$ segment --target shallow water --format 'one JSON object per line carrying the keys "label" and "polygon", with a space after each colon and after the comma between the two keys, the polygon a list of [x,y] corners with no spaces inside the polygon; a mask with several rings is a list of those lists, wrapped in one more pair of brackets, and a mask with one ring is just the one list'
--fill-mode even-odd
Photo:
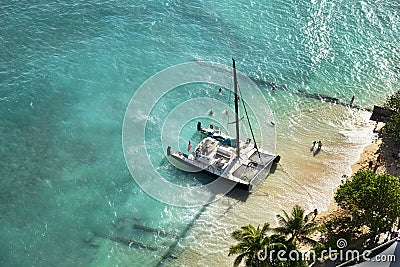
{"label": "shallow water", "polygon": [[[6,1],[1,4],[0,65],[0,152],[1,157],[0,216],[1,229],[0,260],[4,266],[39,265],[88,266],[133,265],[155,266],[161,262],[167,265],[207,265],[211,262],[221,265],[231,264],[233,259],[227,257],[231,231],[244,223],[260,224],[267,220],[274,224],[276,214],[299,203],[308,209],[325,209],[329,204],[332,191],[340,182],[341,175],[349,173],[351,164],[364,144],[369,142],[372,125],[368,121],[369,113],[315,99],[316,94],[336,98],[347,104],[354,94],[356,105],[368,108],[383,102],[386,96],[399,88],[399,1],[315,1],[266,3],[189,1],[169,1],[154,3],[119,1],[82,1],[71,3],[40,1]],[[281,164],[257,191],[244,201],[238,191],[206,207],[188,208],[173,207],[157,201],[145,194],[134,182],[125,164],[121,141],[122,124],[126,108],[133,94],[146,79],[165,68],[180,63],[196,60],[215,61],[229,66],[231,57],[236,58],[238,69],[252,79],[263,92],[274,115],[276,135],[276,152],[282,156]],[[163,158],[163,152],[154,140],[160,138],[156,130],[146,137],[151,160],[178,184],[204,182],[204,177],[196,178],[173,169]],[[153,117],[161,122],[168,110],[193,95],[182,93],[170,101],[167,95],[153,110]],[[324,149],[315,157],[308,151],[313,140],[322,140]],[[179,144],[184,151],[192,126],[188,124],[182,129]],[[212,86],[204,86],[205,97],[216,99]],[[143,175],[138,164],[136,175]],[[144,230],[134,225],[150,226]]]}

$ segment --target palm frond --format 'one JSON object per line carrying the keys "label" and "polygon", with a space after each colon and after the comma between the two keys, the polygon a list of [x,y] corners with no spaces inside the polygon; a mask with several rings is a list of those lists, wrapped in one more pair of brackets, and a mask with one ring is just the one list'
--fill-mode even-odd
{"label": "palm frond", "polygon": [[305,216],[305,220],[306,222],[310,221],[314,221],[314,220],[316,216],[314,212],[311,212]]}
{"label": "palm frond", "polygon": [[319,243],[318,241],[314,240],[313,239],[306,236],[303,236],[299,237],[300,241],[302,241],[302,243],[303,243],[314,246]]}
{"label": "palm frond", "polygon": [[286,227],[288,226],[289,218],[284,215],[285,216],[282,216],[278,214],[277,216],[276,214],[276,216],[278,220],[278,224],[282,227]]}
{"label": "palm frond", "polygon": [[229,248],[229,252],[228,256],[229,256],[245,252],[247,250],[243,243],[239,243],[235,245],[234,245]]}
{"label": "palm frond", "polygon": [[279,223],[281,223],[286,224],[290,217],[289,216],[286,211],[282,210],[283,214],[283,216],[279,215],[280,214],[276,215],[278,219]]}
{"label": "palm frond", "polygon": [[271,229],[270,226],[270,224],[268,223],[264,223],[262,230],[261,228],[261,232],[264,236],[265,233]]}
{"label": "palm frond", "polygon": [[277,228],[273,228],[272,230],[277,233],[281,234],[286,235],[290,234],[292,232],[286,227],[275,227]]}
{"label": "palm frond", "polygon": [[299,218],[303,219],[304,215],[304,211],[305,212],[303,208],[298,205],[295,205],[292,210],[292,213],[291,214],[293,218]]}
{"label": "palm frond", "polygon": [[239,241],[242,240],[242,231],[240,230],[235,230],[235,231],[231,233],[231,237]]}
{"label": "palm frond", "polygon": [[284,244],[280,242],[275,242],[277,243],[270,243],[268,246],[268,248],[276,250],[286,250],[287,248],[288,247]]}
{"label": "palm frond", "polygon": [[321,230],[322,228],[323,227],[319,226],[315,223],[311,224],[308,224],[303,227],[302,230],[300,234],[303,235],[308,235],[317,231]]}
{"label": "palm frond", "polygon": [[247,254],[241,254],[237,256],[234,261],[233,266],[237,267],[238,266],[239,266],[243,259],[246,255]]}

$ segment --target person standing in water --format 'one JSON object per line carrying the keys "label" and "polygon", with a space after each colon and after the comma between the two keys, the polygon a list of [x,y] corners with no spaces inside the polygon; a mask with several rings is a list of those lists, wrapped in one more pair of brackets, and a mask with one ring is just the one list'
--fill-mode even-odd
{"label": "person standing in water", "polygon": [[350,102],[350,107],[354,106],[353,105],[353,101],[354,103],[355,96],[353,95]]}
{"label": "person standing in water", "polygon": [[318,141],[318,148],[316,149],[320,150],[322,147],[322,142],[320,141]]}
{"label": "person standing in water", "polygon": [[315,141],[313,141],[312,145],[310,150],[313,151],[315,146],[317,142]]}

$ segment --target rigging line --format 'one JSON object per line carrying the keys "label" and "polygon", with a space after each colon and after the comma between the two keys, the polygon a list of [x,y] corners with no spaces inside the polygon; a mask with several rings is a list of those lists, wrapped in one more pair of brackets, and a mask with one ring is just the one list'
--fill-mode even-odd
{"label": "rigging line", "polygon": [[244,100],[242,94],[240,87],[238,85],[239,92],[241,97],[241,101],[243,105],[247,119],[252,136],[254,142],[254,146],[258,153],[258,154],[260,161],[261,162],[262,162],[259,150],[258,149],[257,145],[252,128],[248,115]]}
{"label": "rigging line", "polygon": [[232,90],[233,86],[233,83],[231,79],[230,81],[229,94],[229,100],[228,98],[229,106],[232,110],[232,103],[234,103],[234,98],[233,101],[231,100],[233,91],[232,92],[233,88]]}
{"label": "rigging line", "polygon": [[[237,122],[234,121],[232,122],[228,122],[228,124],[235,124]],[[238,120],[240,121],[245,117],[243,116]]]}

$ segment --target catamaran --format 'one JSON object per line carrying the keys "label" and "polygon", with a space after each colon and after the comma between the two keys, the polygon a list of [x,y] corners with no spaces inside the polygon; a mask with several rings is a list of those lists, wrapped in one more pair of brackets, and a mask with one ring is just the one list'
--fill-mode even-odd
{"label": "catamaran", "polygon": [[200,121],[197,125],[197,130],[205,136],[196,146],[192,153],[188,154],[181,152],[171,152],[171,147],[167,146],[167,155],[179,162],[189,167],[193,171],[204,171],[212,175],[221,177],[231,181],[236,182],[236,187],[251,191],[262,183],[268,175],[273,164],[279,162],[280,156],[266,150],[258,147],[256,143],[249,119],[248,120],[253,139],[247,138],[245,142],[240,141],[239,136],[239,104],[238,87],[236,73],[235,61],[233,58],[233,70],[235,109],[235,130],[236,134],[235,138],[223,133],[219,127],[212,125],[208,128],[203,128]]}

